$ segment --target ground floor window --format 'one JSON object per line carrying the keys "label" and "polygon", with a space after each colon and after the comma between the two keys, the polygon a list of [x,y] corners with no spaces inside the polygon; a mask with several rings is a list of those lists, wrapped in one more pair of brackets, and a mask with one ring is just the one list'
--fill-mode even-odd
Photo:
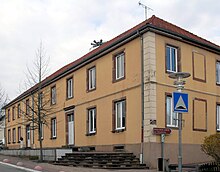
{"label": "ground floor window", "polygon": [[57,135],[56,130],[57,126],[56,125],[56,118],[52,118],[51,121],[51,136],[53,139],[56,138]]}
{"label": "ground floor window", "polygon": [[89,109],[88,110],[88,124],[87,122],[88,128],[88,134],[91,134],[96,133],[96,108],[91,108]]}
{"label": "ground floor window", "polygon": [[115,130],[125,129],[126,121],[126,100],[124,99],[119,101],[114,102],[115,119]]}
{"label": "ground floor window", "polygon": [[13,143],[16,143],[16,129],[14,128],[13,127],[12,134]]}
{"label": "ground floor window", "polygon": [[166,126],[171,127],[178,127],[178,118],[177,113],[174,113],[173,111],[173,107],[172,96],[170,95],[166,95]]}
{"label": "ground floor window", "polygon": [[8,129],[8,144],[12,143],[11,142],[11,131],[12,130]]}
{"label": "ground floor window", "polygon": [[216,127],[217,131],[220,131],[220,104],[217,105],[216,114]]}

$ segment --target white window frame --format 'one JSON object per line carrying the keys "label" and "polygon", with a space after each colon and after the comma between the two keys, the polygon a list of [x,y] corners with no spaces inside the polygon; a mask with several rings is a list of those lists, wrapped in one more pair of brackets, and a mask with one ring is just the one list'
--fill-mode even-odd
{"label": "white window frame", "polygon": [[73,78],[69,78],[68,80],[67,78],[67,97],[68,99],[73,97]]}
{"label": "white window frame", "polygon": [[[115,123],[116,121],[115,126],[116,130],[125,129],[125,121],[124,123],[124,127],[123,125],[123,118],[125,118],[124,120],[126,120],[126,114],[125,100],[123,100],[115,102]],[[121,120],[118,120],[119,119]]]}
{"label": "white window frame", "polygon": [[52,132],[51,135],[52,133],[52,138],[56,138],[57,136],[57,131],[56,133],[57,128],[56,124],[57,126],[56,122],[56,118],[52,118],[51,121],[51,128]]}
{"label": "white window frame", "polygon": [[55,86],[51,88],[51,103],[52,105],[56,104],[56,87]]}
{"label": "white window frame", "polygon": [[220,84],[220,61],[217,61],[216,64],[216,83],[219,84]]}
{"label": "white window frame", "polygon": [[217,104],[216,109],[216,130],[219,131],[220,131],[220,104]]}
{"label": "white window frame", "polygon": [[88,89],[91,90],[95,89],[96,87],[96,67],[93,67],[89,69],[88,72]]}
{"label": "white window frame", "polygon": [[118,79],[124,78],[125,74],[125,53],[123,53],[125,52],[121,53],[116,56],[115,57],[115,72],[116,70],[115,74],[116,80],[120,80]]}
{"label": "white window frame", "polygon": [[[169,67],[168,69],[168,64],[167,64],[166,65],[166,71],[171,72],[178,72],[178,53],[177,55],[178,49],[177,48],[169,45],[166,45],[166,63],[167,63],[167,57],[168,58],[169,58],[170,63],[169,62]],[[172,57],[172,50],[175,50],[175,56],[173,59]],[[172,67],[173,69],[173,61],[172,63],[173,60],[174,58],[175,60],[175,68],[173,71]],[[169,57],[167,56],[167,48],[169,48]]]}
{"label": "white window frame", "polygon": [[[173,100],[172,96],[167,95],[166,98],[166,126],[171,127],[178,127],[178,118],[177,113],[174,113],[173,110]],[[168,119],[168,114],[170,117],[170,122]],[[167,113],[171,113],[170,115]]]}
{"label": "white window frame", "polygon": [[88,125],[89,129],[88,127],[89,131],[87,131],[91,134],[92,133],[96,133],[96,126],[95,128],[96,124],[96,108],[91,108],[93,109],[89,109],[88,112],[88,116],[89,124],[88,122],[89,127]]}

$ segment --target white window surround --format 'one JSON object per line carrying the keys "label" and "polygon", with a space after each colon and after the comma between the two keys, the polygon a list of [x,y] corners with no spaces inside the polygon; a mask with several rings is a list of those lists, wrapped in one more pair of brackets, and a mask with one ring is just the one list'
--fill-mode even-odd
{"label": "white window surround", "polygon": [[125,56],[124,52],[119,54],[115,57],[115,63],[116,77],[115,75],[116,80],[118,80],[122,78],[124,78],[125,74],[124,76],[125,72]]}
{"label": "white window surround", "polygon": [[52,134],[52,138],[56,138],[57,134],[56,133],[56,126],[57,128],[56,123],[56,118],[52,118],[54,119],[51,119],[51,124]]}
{"label": "white window surround", "polygon": [[125,100],[120,101],[116,102],[115,103],[115,115],[116,115],[115,117],[116,121],[115,119],[116,125],[116,130],[125,129],[125,121],[126,115],[125,117],[126,113],[125,104]]}
{"label": "white window surround", "polygon": [[173,110],[173,103],[172,96],[168,96],[167,94],[166,99],[166,126],[171,127],[178,127],[178,118],[177,113],[174,113]]}
{"label": "white window surround", "polygon": [[92,67],[94,68],[90,68],[88,71],[88,89],[91,90],[95,89],[96,87],[96,67]]}
{"label": "white window surround", "polygon": [[88,118],[89,122],[88,124],[89,126],[88,125],[89,129],[88,127],[89,131],[87,131],[91,134],[92,133],[96,133],[96,108],[91,108],[93,109],[89,109],[88,112]]}
{"label": "white window surround", "polygon": [[72,98],[73,96],[73,78],[69,78],[68,80],[67,78],[67,98]]}
{"label": "white window surround", "polygon": [[216,130],[219,131],[220,131],[220,105],[217,105],[216,110]]}
{"label": "white window surround", "polygon": [[169,45],[166,45],[166,71],[169,72],[178,72],[178,66],[177,61],[178,63],[177,55],[178,57],[177,52],[178,51],[177,48]]}

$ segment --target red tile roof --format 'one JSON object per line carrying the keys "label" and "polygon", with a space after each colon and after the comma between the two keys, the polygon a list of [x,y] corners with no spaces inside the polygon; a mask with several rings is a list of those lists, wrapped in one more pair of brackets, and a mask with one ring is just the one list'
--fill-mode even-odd
{"label": "red tile roof", "polygon": [[[147,20],[144,21],[130,29],[121,34],[107,42],[106,42],[97,48],[92,51],[91,51],[75,61],[71,62],[73,63],[68,64],[49,76],[41,82],[44,84],[50,83],[49,82],[61,75],[72,69],[83,62],[92,57],[107,49],[110,46],[115,44],[119,41],[128,37],[132,34],[138,33],[136,32],[144,28],[153,28],[157,30],[159,30],[181,37],[185,39],[188,39],[188,41],[197,41],[195,42],[202,45],[205,47],[213,48],[216,51],[220,53],[220,46],[219,46],[204,39],[185,30],[175,25],[161,19],[153,15],[152,17]],[[7,106],[18,100],[23,97],[29,95],[29,94],[37,89],[37,85],[36,85],[31,88],[23,93],[8,104]]]}

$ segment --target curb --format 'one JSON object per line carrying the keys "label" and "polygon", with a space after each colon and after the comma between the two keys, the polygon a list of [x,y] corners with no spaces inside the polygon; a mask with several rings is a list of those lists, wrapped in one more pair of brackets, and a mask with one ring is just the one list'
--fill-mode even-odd
{"label": "curb", "polygon": [[0,164],[7,165],[5,166],[9,166],[19,169],[24,170],[28,172],[40,172],[40,171],[27,168],[15,165],[3,162],[0,162]]}

